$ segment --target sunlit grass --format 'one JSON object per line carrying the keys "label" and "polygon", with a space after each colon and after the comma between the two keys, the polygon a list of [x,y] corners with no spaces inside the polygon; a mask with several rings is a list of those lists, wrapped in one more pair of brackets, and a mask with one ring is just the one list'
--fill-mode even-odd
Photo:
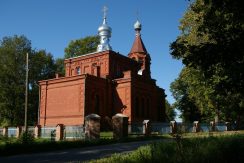
{"label": "sunlit grass", "polygon": [[216,137],[210,137],[196,138],[194,137],[185,139],[181,139],[176,141],[160,142],[153,143],[153,144],[141,147],[133,152],[126,154],[115,154],[110,157],[97,160],[89,161],[92,163],[111,163],[138,162],[142,163],[151,162],[155,162],[188,163],[192,163],[199,162],[197,163],[214,162],[243,162],[244,160],[244,134],[242,133],[231,135],[220,135]]}

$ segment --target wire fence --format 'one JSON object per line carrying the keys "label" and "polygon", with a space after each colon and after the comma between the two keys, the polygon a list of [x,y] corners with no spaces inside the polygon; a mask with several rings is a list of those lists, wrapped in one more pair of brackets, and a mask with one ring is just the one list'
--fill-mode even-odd
{"label": "wire fence", "polygon": [[200,126],[200,131],[203,132],[207,132],[211,131],[210,128],[211,128],[209,124],[205,123],[201,123]]}
{"label": "wire fence", "polygon": [[169,123],[151,123],[151,133],[154,134],[168,134],[172,132],[172,131],[171,127]]}
{"label": "wire fence", "polygon": [[64,129],[64,139],[85,139],[85,127],[83,126],[65,126]]}
{"label": "wire fence", "polygon": [[56,135],[56,127],[45,127],[47,126],[41,128],[41,132],[40,137],[43,138],[47,138],[52,140],[55,139]]}
{"label": "wire fence", "polygon": [[215,126],[215,131],[221,132],[226,131],[226,127],[227,127],[225,123],[216,123]]}
{"label": "wire fence", "polygon": [[142,135],[143,134],[143,130],[144,124],[142,123],[137,122],[133,123],[129,123],[128,126],[128,134],[135,135]]}
{"label": "wire fence", "polygon": [[0,128],[0,136],[3,136],[3,128]]}
{"label": "wire fence", "polygon": [[[156,135],[169,134],[173,132],[173,127],[171,123],[155,122],[150,123],[150,121],[148,124],[141,122],[129,122],[128,127],[128,134],[138,136],[147,134],[149,130],[149,134]],[[235,130],[235,128],[227,123],[215,123],[211,125],[210,123],[197,123],[197,127],[198,129],[196,132],[196,123],[175,123],[175,124],[177,131],[179,131],[183,133],[200,132],[212,132],[210,131],[222,132],[231,130]],[[78,125],[76,126],[64,126],[63,131],[63,139],[67,140],[72,139],[85,139],[85,127],[82,125]],[[42,126],[39,133],[40,138],[45,138],[53,140],[55,140],[57,127],[52,126]],[[5,131],[4,128],[0,128],[0,136],[4,136],[4,132],[8,137],[15,137],[19,136],[17,135],[20,131],[17,132],[17,127],[8,127]],[[28,132],[35,136],[35,127],[33,126],[29,126],[28,128]],[[107,137],[111,137],[112,134],[111,134]],[[22,126],[22,131],[24,131],[23,127]]]}
{"label": "wire fence", "polygon": [[17,128],[15,127],[9,127],[8,130],[8,137],[16,137],[17,132]]}

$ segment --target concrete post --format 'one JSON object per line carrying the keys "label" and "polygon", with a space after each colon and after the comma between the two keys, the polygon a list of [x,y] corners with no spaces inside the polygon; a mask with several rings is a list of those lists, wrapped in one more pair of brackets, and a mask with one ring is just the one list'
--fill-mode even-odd
{"label": "concrete post", "polygon": [[143,123],[143,134],[147,136],[149,136],[151,132],[150,125],[150,121],[148,120],[144,120]]}
{"label": "concrete post", "polygon": [[20,137],[22,133],[22,126],[17,126],[16,129],[16,138],[20,138]]}
{"label": "concrete post", "polygon": [[128,137],[128,116],[121,114],[116,114],[116,115],[112,117],[113,131],[113,138],[116,139],[121,139],[127,137]]}
{"label": "concrete post", "polygon": [[100,119],[101,119],[99,115],[95,114],[91,114],[85,117],[85,135],[86,139],[90,140],[95,139],[99,139],[100,137]]}
{"label": "concrete post", "polygon": [[210,129],[208,130],[212,131],[210,132],[215,131],[215,122],[214,121],[210,121]]}
{"label": "concrete post", "polygon": [[64,125],[62,124],[58,124],[56,127],[56,135],[55,140],[58,141],[63,140],[64,136]]}
{"label": "concrete post", "polygon": [[3,136],[8,137],[8,127],[3,127]]}
{"label": "concrete post", "polygon": [[231,127],[230,122],[225,122],[226,126],[226,130],[224,131],[230,131],[231,129]]}
{"label": "concrete post", "polygon": [[36,138],[40,138],[41,134],[41,125],[36,125],[34,129],[34,137]]}
{"label": "concrete post", "polygon": [[192,132],[196,132],[195,133],[200,131],[200,126],[198,121],[194,121],[193,124],[193,128]]}
{"label": "concrete post", "polygon": [[170,121],[171,133],[174,134],[177,132],[177,125],[176,121]]}

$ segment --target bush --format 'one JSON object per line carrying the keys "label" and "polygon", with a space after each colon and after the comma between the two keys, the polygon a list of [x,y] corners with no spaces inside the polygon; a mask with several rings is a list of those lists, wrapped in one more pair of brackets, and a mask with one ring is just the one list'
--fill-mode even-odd
{"label": "bush", "polygon": [[20,137],[19,140],[20,143],[23,144],[32,144],[34,141],[34,136],[31,132],[27,131],[28,132],[23,132]]}

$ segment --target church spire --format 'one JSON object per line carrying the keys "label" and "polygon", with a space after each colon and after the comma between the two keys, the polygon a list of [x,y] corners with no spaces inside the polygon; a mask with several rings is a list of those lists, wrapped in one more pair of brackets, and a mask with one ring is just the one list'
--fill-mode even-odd
{"label": "church spire", "polygon": [[135,60],[140,63],[141,68],[140,69],[138,72],[138,74],[146,77],[151,78],[150,66],[150,62],[151,60],[150,56],[147,51],[141,38],[141,33],[140,33],[142,25],[141,24],[138,20],[137,20],[135,24],[134,23],[134,28],[136,33],[135,35],[135,39],[133,45],[129,54],[128,53],[128,57]]}
{"label": "church spire", "polygon": [[107,14],[107,11],[108,9],[105,5],[103,9],[104,14],[103,17],[103,21],[102,25],[98,28],[98,33],[100,37],[100,43],[97,48],[98,53],[99,52],[101,51],[112,50],[112,48],[109,43],[109,42],[111,35],[112,29],[107,24],[107,19],[106,21],[107,17],[106,18]]}
{"label": "church spire", "polygon": [[137,20],[135,24],[134,23],[134,27],[136,34],[136,36],[132,47],[130,53],[143,53],[147,54],[147,51],[141,38],[141,33],[140,35],[141,27],[142,27],[141,23]]}

